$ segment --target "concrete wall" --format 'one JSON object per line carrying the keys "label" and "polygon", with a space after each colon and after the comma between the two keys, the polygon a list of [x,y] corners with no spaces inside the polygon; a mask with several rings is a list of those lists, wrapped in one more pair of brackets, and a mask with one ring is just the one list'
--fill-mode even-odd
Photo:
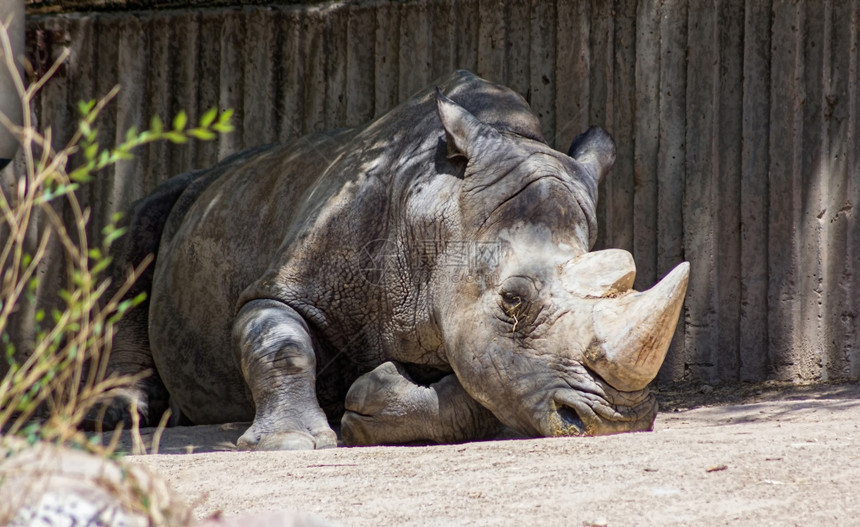
{"label": "concrete wall", "polygon": [[38,70],[65,45],[72,50],[71,60],[36,103],[39,120],[62,142],[72,131],[75,101],[97,97],[118,83],[124,87],[100,126],[106,138],[118,137],[156,113],[165,118],[184,108],[194,118],[212,106],[236,109],[237,132],[215,143],[152,147],[85,191],[84,199],[93,207],[93,236],[106,218],[174,173],[208,165],[230,153],[252,145],[288,139],[311,131],[366,122],[452,69],[465,68],[522,92],[541,118],[548,141],[561,150],[591,123],[611,130],[620,148],[616,167],[601,189],[599,246],[631,249],[639,268],[638,287],[647,286],[683,259],[692,262],[692,275],[683,319],[661,375],[662,380],[860,379],[860,209],[860,137],[858,133],[860,0],[789,1],[785,0],[493,1],[426,0],[401,2],[379,1],[323,4],[179,8],[30,16],[30,55]]}

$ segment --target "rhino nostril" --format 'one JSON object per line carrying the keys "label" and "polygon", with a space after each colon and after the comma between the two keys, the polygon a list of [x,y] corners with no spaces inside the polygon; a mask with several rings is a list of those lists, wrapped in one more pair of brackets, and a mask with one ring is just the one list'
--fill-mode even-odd
{"label": "rhino nostril", "polygon": [[557,414],[561,422],[563,435],[581,435],[585,430],[585,426],[582,420],[576,411],[572,408],[568,406],[560,405],[557,410]]}

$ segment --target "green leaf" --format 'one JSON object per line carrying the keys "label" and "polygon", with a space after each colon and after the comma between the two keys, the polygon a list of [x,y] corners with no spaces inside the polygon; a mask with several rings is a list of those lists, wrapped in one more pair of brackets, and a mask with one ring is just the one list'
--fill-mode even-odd
{"label": "green leaf", "polygon": [[232,108],[225,111],[220,115],[218,120],[220,124],[225,124],[229,123],[229,122],[232,117],[234,113],[234,110]]}
{"label": "green leaf", "polygon": [[99,148],[99,144],[97,143],[93,143],[86,147],[85,152],[85,156],[87,160],[91,160],[95,158],[98,153]]}
{"label": "green leaf", "polygon": [[134,306],[134,299],[128,299],[119,303],[116,310],[118,314],[123,314],[129,309]]}
{"label": "green leaf", "polygon": [[108,160],[108,164],[114,164],[121,160],[130,160],[134,159],[134,156],[125,151],[119,150],[114,150],[111,154]]}
{"label": "green leaf", "polygon": [[[93,180],[91,173],[93,167],[88,165],[86,166],[80,167],[72,172],[69,176],[71,180],[76,181],[82,183],[87,183]],[[45,201],[50,201],[46,197]]]}
{"label": "green leaf", "polygon": [[185,143],[189,140],[186,136],[179,132],[172,131],[164,134],[165,138],[176,144],[181,144]]}
{"label": "green leaf", "polygon": [[100,250],[97,248],[93,248],[88,251],[88,257],[94,260],[99,260],[102,258],[102,254]]}
{"label": "green leaf", "polygon": [[116,228],[105,234],[104,242],[103,242],[106,247],[111,245],[115,240],[124,235],[127,229],[125,228]]}
{"label": "green leaf", "polygon": [[138,132],[136,127],[132,125],[127,131],[125,135],[125,139],[126,141],[131,143],[135,142],[138,136]]}
{"label": "green leaf", "polygon": [[214,121],[218,114],[218,108],[211,108],[201,117],[200,124],[201,128],[208,128]]}
{"label": "green leaf", "polygon": [[150,128],[152,133],[159,135],[163,132],[163,123],[159,116],[157,115],[152,118]]}
{"label": "green leaf", "polygon": [[78,101],[78,110],[81,116],[84,117],[88,116],[95,106],[96,102],[94,99],[89,101]]}
{"label": "green leaf", "polygon": [[58,186],[55,192],[56,197],[68,194],[75,191],[79,188],[79,185],[75,183],[67,185],[63,184]]}
{"label": "green leaf", "polygon": [[216,136],[216,134],[204,128],[194,128],[187,133],[198,139],[206,141],[213,140]]}
{"label": "green leaf", "polygon": [[90,271],[93,275],[97,275],[102,273],[110,264],[112,260],[112,257],[107,257],[101,260],[100,260],[91,267]]}
{"label": "green leaf", "polygon": [[187,115],[184,111],[180,111],[175,117],[173,123],[174,130],[179,131],[183,131],[187,123]]}
{"label": "green leaf", "polygon": [[220,133],[228,133],[234,131],[234,127],[231,124],[215,123],[212,128],[216,131]]}

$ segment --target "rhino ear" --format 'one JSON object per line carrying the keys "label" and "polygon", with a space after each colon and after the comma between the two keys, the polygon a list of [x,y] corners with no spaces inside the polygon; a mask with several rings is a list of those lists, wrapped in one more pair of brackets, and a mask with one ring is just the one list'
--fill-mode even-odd
{"label": "rhino ear", "polygon": [[448,153],[448,160],[460,157],[470,159],[479,149],[481,144],[498,134],[496,130],[482,122],[464,108],[443,94],[437,86],[436,91],[436,106],[438,114],[446,133],[446,137]]}
{"label": "rhino ear", "polygon": [[585,132],[576,137],[571,144],[568,155],[584,166],[595,179],[599,183],[612,166],[616,156],[616,149],[614,141],[606,131],[593,125]]}

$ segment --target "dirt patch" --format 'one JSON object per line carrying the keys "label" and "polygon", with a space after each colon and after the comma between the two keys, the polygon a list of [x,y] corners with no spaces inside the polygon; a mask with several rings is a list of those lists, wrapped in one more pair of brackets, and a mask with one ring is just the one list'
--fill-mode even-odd
{"label": "dirt patch", "polygon": [[797,525],[852,524],[860,515],[860,384],[799,386],[775,383],[769,384],[703,387],[699,385],[665,387],[658,390],[663,408],[652,432],[603,437],[495,441],[443,446],[342,448],[311,452],[228,452],[244,429],[242,425],[167,429],[161,438],[160,454],[127,458],[155,468],[188,501],[196,504],[196,516],[203,518],[219,512],[230,516],[249,512],[297,509],[347,525],[515,525],[688,525],[692,524]]}

